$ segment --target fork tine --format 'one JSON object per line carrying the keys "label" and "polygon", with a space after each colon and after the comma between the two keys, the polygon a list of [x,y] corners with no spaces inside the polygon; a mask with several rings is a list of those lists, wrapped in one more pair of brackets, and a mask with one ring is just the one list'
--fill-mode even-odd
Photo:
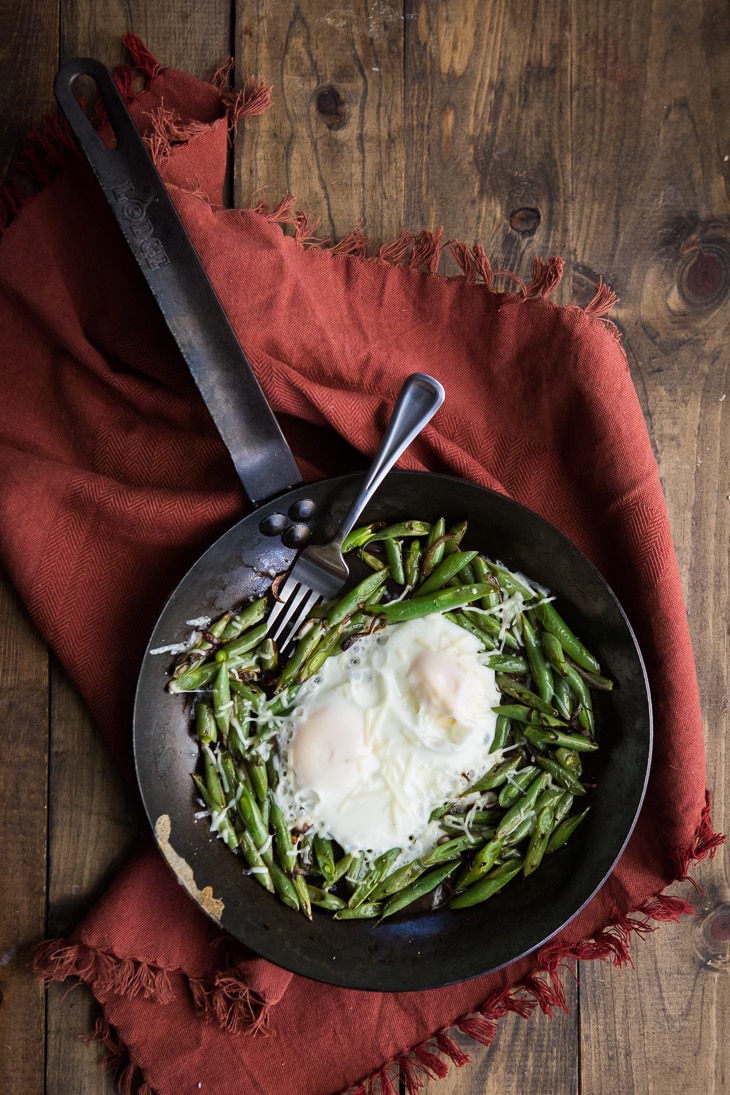
{"label": "fork tine", "polygon": [[294,594],[299,585],[298,581],[289,575],[280,591],[277,593],[274,605],[269,615],[268,619],[267,634],[271,635],[274,625],[283,612],[290,607],[291,598]]}
{"label": "fork tine", "polygon": [[277,642],[288,625],[288,632],[285,638],[279,644],[279,651],[282,652],[288,645],[300,625],[306,617],[311,607],[321,599],[321,595],[315,590],[311,590],[306,586],[298,584],[298,588],[285,607],[287,612],[278,621],[279,625],[272,637]]}

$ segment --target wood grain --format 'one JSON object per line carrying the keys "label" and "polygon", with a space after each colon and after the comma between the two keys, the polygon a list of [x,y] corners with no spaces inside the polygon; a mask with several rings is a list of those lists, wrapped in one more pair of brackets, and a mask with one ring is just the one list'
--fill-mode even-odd
{"label": "wood grain", "polygon": [[[443,227],[445,240],[482,241],[495,270],[506,269],[526,277],[534,255],[566,254],[570,232],[570,135],[569,94],[571,44],[568,35],[568,5],[564,3],[486,3],[481,0],[409,4],[406,47],[407,150],[407,221],[412,229]],[[446,262],[443,270],[457,270]]]}
{"label": "wood grain", "polygon": [[5,728],[0,738],[0,772],[3,778],[0,799],[0,845],[3,854],[0,876],[0,1090],[42,1091],[44,1060],[45,1016],[44,993],[30,972],[32,945],[45,934],[48,770],[48,654],[21,607],[5,576],[0,576],[0,724]]}
{"label": "wood grain", "polygon": [[[143,825],[142,812],[136,794],[121,782],[118,773],[78,695],[59,666],[53,662],[51,678],[51,737],[49,813],[48,937],[66,937],[93,906],[135,846]],[[69,1091],[82,1095],[113,1090],[111,1079],[105,1072],[95,1075],[88,1062],[100,1060],[101,1049],[80,1039],[93,1030],[97,1012],[96,1005],[84,989],[73,993],[73,1007],[68,1007],[68,986],[53,986],[48,997],[47,1067],[46,1090],[49,1095],[65,1095]]]}
{"label": "wood grain", "polygon": [[335,241],[359,225],[375,247],[394,238],[404,226],[403,123],[403,15],[401,3],[356,1],[345,6],[332,0],[274,4],[259,1],[239,5],[236,26],[237,75],[255,74],[274,85],[274,105],[264,116],[252,120],[236,145],[235,204],[246,206],[262,186],[264,199],[274,205],[286,192],[296,195],[298,207],[321,222],[316,234]]}
{"label": "wood grain", "polygon": [[[730,289],[730,211],[726,184],[730,71],[717,60],[730,39],[728,9],[710,3],[698,19],[693,5],[677,4],[661,10],[625,1],[616,5],[575,8],[574,40],[580,31],[591,50],[573,56],[573,192],[591,196],[575,213],[575,248],[585,268],[603,273],[622,299],[615,313],[649,428],[665,491],[688,609],[707,733],[708,779],[714,794],[715,827],[727,827],[727,621],[728,617],[727,548],[729,538],[727,388],[728,293]],[[634,970],[613,971],[589,963],[581,965],[581,1060],[585,1089],[599,1095],[617,1090],[651,1092],[694,1090],[721,1092],[730,1068],[730,1050],[726,1035],[730,990],[727,979],[707,969],[693,948],[693,926],[687,922],[664,927],[646,942],[633,944]],[[694,873],[709,886],[708,903],[729,900],[728,877],[717,864]]]}
{"label": "wood grain", "polygon": [[[302,208],[321,219],[320,235],[338,240],[359,221],[375,247],[403,229],[444,226],[444,237],[483,242],[495,266],[527,276],[533,255],[562,254],[568,265],[558,300],[586,301],[601,274],[622,297],[615,312],[664,484],[688,608],[703,706],[715,829],[728,829],[728,556],[730,505],[727,354],[730,281],[730,14],[725,1],[601,0],[427,0],[288,3],[166,0],[157,4],[36,0],[2,8],[0,15],[0,170],[17,154],[24,131],[52,106],[51,84],[58,59],[89,53],[112,65],[123,59],[122,32],[137,32],[161,60],[205,78],[232,52],[238,80],[252,72],[274,86],[274,108],[242,127],[232,162],[232,192],[242,205],[263,185],[272,203],[291,190]],[[0,584],[0,700],[3,716],[0,811],[3,866],[0,896],[0,1089],[23,1095],[111,1095],[114,1086],[99,1064],[101,1050],[77,1039],[93,1026],[94,1006],[85,991],[56,987],[44,994],[28,970],[29,946],[45,934],[64,931],[88,908],[127,852],[140,824],[133,796],[123,787],[78,698],[34,632],[8,583]],[[504,1019],[489,1050],[461,1038],[472,1063],[426,1085],[422,1095],[614,1095],[682,1095],[689,1089],[721,1095],[730,1072],[730,982],[709,966],[695,925],[686,920],[633,941],[633,969],[583,962],[577,983],[568,978],[569,1014]],[[705,892],[697,918],[730,898],[727,856],[694,871]]]}

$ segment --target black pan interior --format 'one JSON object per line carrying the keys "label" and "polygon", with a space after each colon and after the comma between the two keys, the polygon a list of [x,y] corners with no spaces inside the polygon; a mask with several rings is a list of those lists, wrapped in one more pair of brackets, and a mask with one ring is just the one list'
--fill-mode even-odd
{"label": "black pan interior", "polygon": [[[283,906],[242,871],[242,861],[209,834],[206,820],[197,820],[191,776],[197,760],[186,699],[164,692],[171,657],[146,654],[140,675],[135,708],[134,742],[138,776],[145,807],[162,848],[181,881],[232,935],[262,956],[291,971],[332,984],[361,989],[397,991],[417,990],[455,983],[501,967],[543,944],[579,911],[607,878],[630,836],[643,799],[651,757],[651,708],[644,666],[632,631],[618,602],[593,565],[561,533],[532,512],[501,495],[459,479],[427,473],[392,472],[362,518],[469,520],[468,544],[545,584],[558,596],[561,612],[619,686],[595,697],[601,737],[592,812],[570,842],[527,879],[519,878],[484,905],[466,910],[404,915],[376,926],[366,921],[337,922],[315,908],[312,922]],[[185,640],[190,629],[186,621],[219,613],[267,589],[273,576],[287,567],[295,555],[278,537],[264,534],[262,526],[296,523],[305,500],[316,503],[316,536],[324,538],[333,531],[363,479],[359,474],[301,487],[259,508],[217,540],[197,562],[172,595],[157,624],[148,650]]]}

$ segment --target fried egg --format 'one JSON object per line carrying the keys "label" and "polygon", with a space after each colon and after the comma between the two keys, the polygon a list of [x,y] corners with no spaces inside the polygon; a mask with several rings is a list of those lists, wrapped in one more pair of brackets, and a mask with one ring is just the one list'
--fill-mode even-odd
{"label": "fried egg", "polygon": [[296,707],[287,720],[278,738],[280,777],[276,797],[292,827],[315,830],[336,840],[345,851],[373,856],[398,846],[410,855],[426,854],[439,835],[429,819],[434,808],[463,792],[500,758],[490,753],[500,695],[477,638],[439,614],[390,626],[377,633],[357,640],[346,651],[327,659],[317,676],[301,685]]}

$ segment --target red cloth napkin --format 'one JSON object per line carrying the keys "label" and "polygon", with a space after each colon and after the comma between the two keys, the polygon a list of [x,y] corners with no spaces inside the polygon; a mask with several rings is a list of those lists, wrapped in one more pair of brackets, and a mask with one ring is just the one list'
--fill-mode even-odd
{"label": "red cloth napkin", "polygon": [[[678,917],[688,906],[661,891],[722,840],[711,830],[697,689],[682,595],[656,463],[616,331],[604,316],[613,298],[604,288],[587,308],[558,308],[547,298],[562,274],[560,259],[535,263],[531,281],[508,293],[494,291],[489,263],[481,247],[452,246],[465,276],[447,279],[436,272],[442,243],[437,233],[405,234],[372,257],[358,231],[336,246],[320,246],[292,200],[242,211],[224,210],[221,197],[230,126],[266,107],[267,91],[253,81],[239,94],[160,67],[136,39],[127,40],[135,63],[149,81],[131,108],[307,478],[340,472],[373,452],[403,377],[416,369],[433,373],[446,385],[448,401],[403,459],[403,466],[449,472],[507,493],[556,523],[598,565],[629,613],[647,663],[656,710],[655,758],[646,803],[632,840],[613,876],[587,908],[548,946],[500,972],[446,989],[402,994],[364,993],[329,987],[280,970],[224,936],[184,894],[150,840],[68,940],[47,940],[37,951],[37,969],[48,980],[79,977],[102,1006],[96,1035],[105,1041],[122,1090],[172,1095],[202,1090],[231,1095],[252,1091],[323,1095],[347,1089],[387,1093],[400,1066],[409,1092],[467,1058],[450,1033],[455,1027],[488,1044],[501,1015],[565,1006],[561,970],[571,958],[627,959],[629,936]],[[131,779],[131,707],[136,676],[148,635],[170,588],[207,544],[249,508],[231,464],[85,165],[67,152],[58,125],[34,135],[25,164],[70,161],[62,174],[19,212],[16,192],[4,191],[8,225],[0,249],[0,299],[5,395],[0,413],[0,556],[36,624],[63,663]],[[119,72],[121,86],[132,89],[132,68]]]}

